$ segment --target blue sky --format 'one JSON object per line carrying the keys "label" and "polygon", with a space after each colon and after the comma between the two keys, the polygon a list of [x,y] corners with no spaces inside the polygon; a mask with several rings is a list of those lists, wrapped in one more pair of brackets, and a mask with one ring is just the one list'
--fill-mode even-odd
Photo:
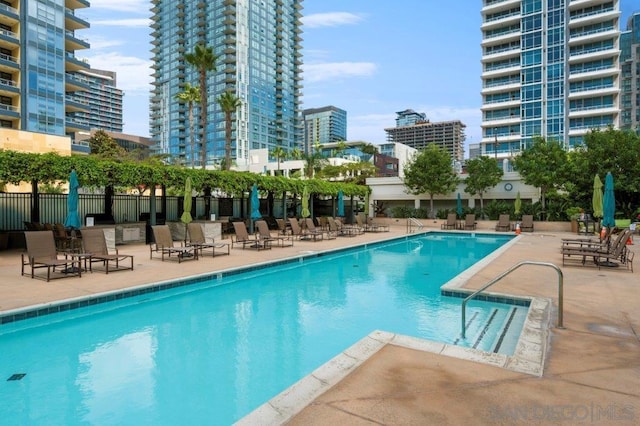
{"label": "blue sky", "polygon": [[[466,124],[467,145],[481,141],[481,97],[480,0],[441,1],[437,0],[305,0],[303,38],[304,72],[303,109],[332,105],[346,110],[348,115],[348,139],[379,143],[387,139],[383,128],[395,126],[396,112],[409,108],[426,114],[431,121],[460,120]],[[86,57],[94,68],[112,70],[118,73],[118,87],[125,91],[124,104],[125,133],[148,135],[148,103],[151,78],[150,57],[149,0],[90,0],[91,8],[77,11],[91,23],[91,29],[79,32],[80,36],[89,39],[92,49],[77,52],[78,57]],[[640,0],[621,0],[622,28],[631,12],[640,10]]]}

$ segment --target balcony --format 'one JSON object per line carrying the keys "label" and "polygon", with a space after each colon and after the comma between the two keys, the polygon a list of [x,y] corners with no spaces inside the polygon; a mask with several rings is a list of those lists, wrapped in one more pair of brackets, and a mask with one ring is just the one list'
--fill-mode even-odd
{"label": "balcony", "polygon": [[76,57],[73,53],[69,52],[65,52],[65,71],[73,71],[86,70],[91,69],[89,65],[85,60],[81,60]]}
{"label": "balcony", "polygon": [[18,69],[19,69],[19,65],[16,57],[2,53],[0,53],[0,71],[13,72]]}
{"label": "balcony", "polygon": [[66,8],[65,11],[65,29],[73,31],[82,29],[86,29],[90,27],[89,23],[85,18],[78,15],[73,10]]}
{"label": "balcony", "polygon": [[20,93],[20,89],[18,84],[16,81],[0,78],[0,96],[7,97],[17,97]]}
{"label": "balcony", "polygon": [[65,31],[65,51],[73,51],[83,49],[89,49],[90,45],[88,39],[77,37],[74,32],[70,31]]}
{"label": "balcony", "polygon": [[7,120],[14,120],[20,118],[20,115],[19,108],[15,106],[6,104],[4,103],[0,103],[0,119]]}
{"label": "balcony", "polygon": [[8,25],[13,25],[19,23],[20,21],[19,11],[16,8],[0,3],[0,21]]}
{"label": "balcony", "polygon": [[66,8],[76,10],[74,9],[86,8],[90,7],[90,5],[89,1],[85,0],[65,0],[65,6]]}

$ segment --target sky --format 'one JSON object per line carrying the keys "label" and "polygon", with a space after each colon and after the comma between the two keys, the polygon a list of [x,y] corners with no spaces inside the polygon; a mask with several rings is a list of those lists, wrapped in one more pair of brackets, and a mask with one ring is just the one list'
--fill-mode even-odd
{"label": "sky", "polygon": [[[332,105],[347,111],[347,140],[382,144],[386,139],[384,128],[395,127],[396,112],[409,109],[426,114],[430,121],[461,120],[466,126],[466,146],[481,141],[481,78],[481,31],[481,0],[460,0],[452,1],[428,0],[304,0],[303,5],[303,109]],[[124,90],[124,132],[148,137],[149,93],[151,89],[150,0],[90,0],[91,8],[76,11],[91,23],[91,29],[78,31],[77,35],[90,41],[91,49],[75,52],[78,57],[87,58],[92,68],[117,71],[117,87]],[[640,0],[620,0],[622,15],[621,28],[626,28],[627,17],[634,11],[640,11]]]}

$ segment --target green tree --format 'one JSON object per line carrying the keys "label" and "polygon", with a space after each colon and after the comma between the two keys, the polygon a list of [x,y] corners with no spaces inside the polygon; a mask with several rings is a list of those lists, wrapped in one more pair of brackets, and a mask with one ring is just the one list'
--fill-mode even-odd
{"label": "green tree", "polygon": [[615,185],[616,209],[628,218],[635,217],[634,213],[640,205],[640,152],[640,136],[631,131],[616,130],[611,127],[604,130],[594,130],[587,133],[584,138],[584,144],[568,154],[570,181],[567,185],[567,189],[578,206],[590,206],[593,190],[593,181],[596,174],[604,181],[607,172],[611,172],[614,177]]}
{"label": "green tree", "polygon": [[409,193],[417,195],[427,193],[430,195],[430,209],[431,217],[435,219],[435,212],[433,204],[434,195],[442,195],[450,193],[454,191],[458,182],[458,178],[453,168],[451,158],[448,152],[434,144],[430,144],[405,165],[404,170],[404,184],[407,188]]}
{"label": "green tree", "polygon": [[277,166],[278,174],[280,174],[280,165],[282,160],[286,160],[287,159],[289,154],[288,153],[282,146],[278,146],[273,149],[272,149],[270,153],[272,157],[276,159],[277,163]]}
{"label": "green tree", "polygon": [[293,148],[290,153],[290,157],[295,160],[299,160],[303,158],[303,155],[299,148]]}
{"label": "green tree", "polygon": [[116,141],[103,130],[97,130],[94,134],[88,141],[91,152],[92,155],[96,155],[102,158],[120,160],[125,156],[126,152]]}
{"label": "green tree", "polygon": [[190,163],[192,169],[195,163],[195,141],[194,122],[193,115],[194,103],[200,103],[200,90],[198,86],[193,86],[189,83],[185,83],[184,91],[176,95],[176,99],[183,103],[187,103],[188,109],[188,114],[190,138]]}
{"label": "green tree", "polygon": [[515,164],[518,171],[522,177],[525,184],[531,185],[540,189],[541,197],[541,206],[544,215],[546,204],[546,195],[551,190],[563,189],[567,181],[568,160],[566,152],[559,142],[551,139],[549,140],[539,137],[534,140],[532,145],[527,149],[515,157]]}
{"label": "green tree", "polygon": [[202,168],[206,169],[206,156],[207,142],[206,138],[207,116],[207,96],[208,92],[207,79],[207,73],[211,71],[216,71],[216,62],[218,58],[214,53],[212,48],[202,44],[197,44],[193,52],[185,54],[184,58],[186,62],[194,67],[198,71],[199,75],[200,103],[200,128],[201,136],[200,140],[201,148],[201,156]]}
{"label": "green tree", "polygon": [[503,171],[498,165],[495,159],[490,157],[482,156],[467,161],[466,168],[468,176],[464,181],[466,186],[464,191],[472,195],[479,195],[481,211],[483,218],[485,215],[483,197],[487,190],[496,186],[500,181],[503,175]]}
{"label": "green tree", "polygon": [[321,171],[323,167],[327,164],[327,160],[322,156],[320,143],[316,143],[312,149],[309,153],[303,155],[302,157],[305,162],[305,170],[304,170],[306,178],[313,178],[316,173]]}
{"label": "green tree", "polygon": [[232,131],[233,127],[233,122],[232,117],[233,115],[241,105],[241,100],[231,91],[226,91],[218,97],[217,101],[225,115],[225,151],[224,170],[229,170],[231,166]]}
{"label": "green tree", "polygon": [[378,151],[377,147],[369,143],[366,143],[360,146],[360,151],[361,149],[362,153],[370,155],[374,155],[379,152]]}
{"label": "green tree", "polygon": [[345,141],[339,141],[337,143],[333,153],[335,157],[338,157],[345,153],[348,147]]}

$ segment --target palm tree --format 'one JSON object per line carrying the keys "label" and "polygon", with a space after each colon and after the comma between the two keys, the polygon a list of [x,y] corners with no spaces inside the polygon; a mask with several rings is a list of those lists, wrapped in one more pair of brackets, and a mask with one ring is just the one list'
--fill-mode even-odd
{"label": "palm tree", "polygon": [[242,103],[240,99],[231,91],[228,90],[218,97],[217,101],[225,115],[225,160],[224,169],[229,170],[231,166],[231,160],[232,126],[232,114],[235,113]]}
{"label": "palm tree", "polygon": [[206,168],[206,134],[207,112],[207,72],[212,71],[216,71],[216,62],[218,58],[214,53],[212,48],[202,44],[197,44],[192,52],[184,55],[184,60],[198,70],[199,74],[200,104],[201,104],[200,115],[201,139],[200,137],[201,149],[201,154],[202,168]]}
{"label": "palm tree", "polygon": [[310,178],[314,177],[315,172],[320,171],[325,164],[326,166],[327,160],[322,155],[321,151],[321,147],[319,143],[316,143],[312,149],[310,153],[303,155],[305,163],[305,173],[306,177]]}
{"label": "palm tree", "polygon": [[186,102],[188,106],[188,114],[190,137],[190,151],[191,159],[190,163],[192,168],[194,168],[195,152],[195,136],[194,131],[193,108],[194,103],[200,103],[200,94],[198,86],[193,86],[192,87],[190,83],[186,83],[185,86],[184,91],[175,95],[176,99],[183,103]]}
{"label": "palm tree", "polygon": [[293,148],[290,153],[290,157],[295,160],[299,160],[299,159],[303,158],[303,155],[299,148]]}
{"label": "palm tree", "polygon": [[277,166],[278,174],[280,174],[280,165],[281,161],[286,159],[288,156],[288,152],[281,146],[276,146],[271,152],[271,156],[277,159]]}

